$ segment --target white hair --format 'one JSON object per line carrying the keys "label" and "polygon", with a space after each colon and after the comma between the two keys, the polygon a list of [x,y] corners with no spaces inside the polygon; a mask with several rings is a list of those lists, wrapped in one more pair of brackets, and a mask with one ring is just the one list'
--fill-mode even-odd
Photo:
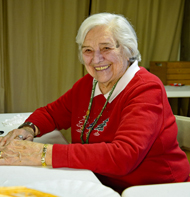
{"label": "white hair", "polygon": [[86,19],[84,20],[79,29],[76,37],[76,41],[78,45],[79,49],[79,58],[82,63],[83,63],[82,54],[82,46],[86,36],[89,31],[93,28],[97,26],[108,26],[109,28],[112,32],[118,44],[123,47],[124,53],[129,59],[132,62],[136,60],[141,61],[141,56],[138,50],[137,36],[132,26],[126,18],[121,15],[114,14],[108,13],[99,13],[90,16]]}

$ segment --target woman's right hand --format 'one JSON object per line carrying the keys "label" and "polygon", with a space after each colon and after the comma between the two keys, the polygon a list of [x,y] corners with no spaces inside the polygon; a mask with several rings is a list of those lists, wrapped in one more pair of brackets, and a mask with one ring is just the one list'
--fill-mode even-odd
{"label": "woman's right hand", "polygon": [[[0,137],[0,146],[4,146],[10,143],[13,139],[17,139],[24,140],[33,141],[34,136],[34,132],[32,128],[28,127],[24,127],[20,129],[15,129],[9,132],[6,136]],[[22,138],[18,137],[20,136],[24,137]]]}
{"label": "woman's right hand", "polygon": [[[0,161],[0,166],[3,165],[26,166],[40,166],[42,165],[41,160],[43,148],[44,144],[40,143],[33,142],[25,140],[21,140],[13,139],[11,142],[4,146],[0,146],[0,156],[1,154]],[[47,151],[45,159],[45,164],[51,166],[52,164],[52,149],[53,145],[49,144],[48,143]]]}

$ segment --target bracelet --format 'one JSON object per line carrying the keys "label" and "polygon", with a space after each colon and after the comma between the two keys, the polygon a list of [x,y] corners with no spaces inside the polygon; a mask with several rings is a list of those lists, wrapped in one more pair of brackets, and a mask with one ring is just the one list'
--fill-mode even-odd
{"label": "bracelet", "polygon": [[41,160],[42,166],[47,166],[45,160],[47,149],[48,144],[44,144],[42,153]]}

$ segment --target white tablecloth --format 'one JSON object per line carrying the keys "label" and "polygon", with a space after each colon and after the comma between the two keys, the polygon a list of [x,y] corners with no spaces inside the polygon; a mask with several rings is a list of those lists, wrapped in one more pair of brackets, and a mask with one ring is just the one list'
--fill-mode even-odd
{"label": "white tablecloth", "polygon": [[[4,136],[5,135],[10,131],[16,128],[22,124],[25,118],[26,118],[32,113],[7,113],[3,114],[0,114],[0,130],[5,132],[1,135],[0,136]],[[51,132],[42,136],[43,137],[38,137],[34,138],[35,143],[36,142],[42,143],[55,144],[53,143],[62,144],[66,144],[68,143],[64,137],[59,130],[55,130]]]}
{"label": "white tablecloth", "polygon": [[[29,188],[36,189],[41,191],[50,193],[58,196],[69,197],[117,197],[121,196],[110,188],[103,185],[100,182],[94,174],[94,173],[88,170],[83,170],[64,168],[60,168],[54,169],[50,167],[46,167],[20,166],[0,166],[0,186],[25,186]],[[31,113],[8,113],[6,114],[0,114],[0,130],[4,131],[4,134],[2,136],[6,134],[13,129],[18,127],[18,126],[23,123],[16,120],[22,119],[29,116]],[[57,143],[62,144],[66,144],[67,142],[60,132],[58,130],[54,130],[54,131],[43,136],[38,138],[35,138],[34,141],[44,143],[50,143],[52,144]]]}
{"label": "white tablecloth", "polygon": [[168,99],[169,98],[179,98],[190,97],[190,87],[189,85],[181,86],[174,86],[166,85],[165,87]]}
{"label": "white tablecloth", "polygon": [[84,170],[65,168],[58,168],[56,169],[51,167],[47,167],[35,166],[37,167],[31,166],[0,166],[0,186],[15,186],[26,185],[31,184],[37,181],[37,182],[41,182],[49,180],[53,181],[52,182],[56,180],[60,181],[64,179],[67,180],[77,180],[96,183],[100,184],[100,182],[92,172],[88,170]]}

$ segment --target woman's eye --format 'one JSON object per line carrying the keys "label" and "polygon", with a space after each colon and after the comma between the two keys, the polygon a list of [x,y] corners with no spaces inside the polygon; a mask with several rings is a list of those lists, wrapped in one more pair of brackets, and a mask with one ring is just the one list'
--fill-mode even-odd
{"label": "woman's eye", "polygon": [[112,48],[108,47],[105,47],[101,50],[104,51],[108,51]]}
{"label": "woman's eye", "polygon": [[85,53],[91,53],[93,51],[89,49],[86,49],[82,52]]}

